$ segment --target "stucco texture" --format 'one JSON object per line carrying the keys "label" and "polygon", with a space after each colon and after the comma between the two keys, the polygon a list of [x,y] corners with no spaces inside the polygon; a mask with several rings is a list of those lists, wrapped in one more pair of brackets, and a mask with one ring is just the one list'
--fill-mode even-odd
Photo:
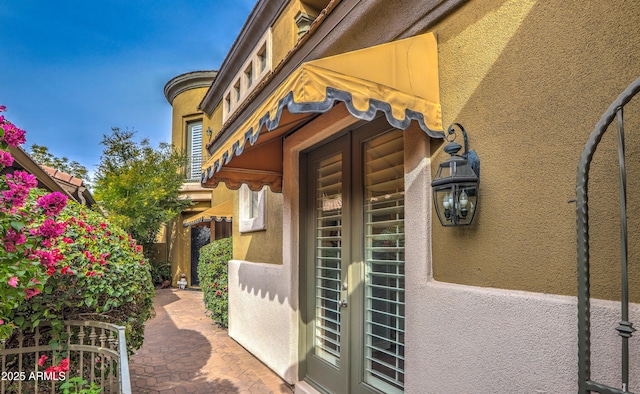
{"label": "stucco texture", "polygon": [[[492,289],[486,289],[432,282],[422,292],[421,315],[414,315],[411,320],[421,328],[407,342],[407,384],[406,393],[550,393],[577,393],[577,326],[575,298],[571,297]],[[618,320],[619,304],[613,302],[597,301],[592,305],[595,318],[592,322],[592,377],[602,383],[619,386],[619,364],[611,361],[619,358],[619,338],[611,333],[611,322]],[[631,345],[631,352],[637,352],[639,343],[635,340]],[[638,360],[632,359],[631,370],[637,372]],[[632,377],[631,387],[637,387],[638,381],[636,374]],[[636,306],[630,313],[637,318],[640,310]]]}
{"label": "stucco texture", "polygon": [[[174,98],[172,105],[172,144],[178,149],[186,149],[186,123],[190,121],[202,120],[203,124],[203,131],[207,129],[211,124],[209,118],[197,109],[208,88],[194,88],[181,93]],[[203,155],[207,154],[205,147],[208,138],[205,133],[203,136]]]}
{"label": "stucco texture", "polygon": [[[476,150],[481,160],[481,178],[478,211],[472,225],[464,228],[449,228],[433,225],[433,275],[437,280],[462,284],[568,295],[576,294],[576,255],[575,204],[567,202],[575,197],[576,170],[583,146],[601,115],[627,85],[640,75],[640,7],[630,1],[587,2],[576,1],[491,0],[467,3],[432,29],[438,37],[441,102],[445,126],[452,122],[462,123],[468,132],[470,149]],[[592,297],[617,299],[619,277],[612,273],[619,268],[619,215],[615,138],[605,138],[594,160],[590,190],[590,212],[592,227]],[[630,216],[637,211],[640,180],[637,156],[640,148],[638,128],[638,103],[633,103],[635,110],[629,110],[627,148],[630,205]],[[640,274],[637,264],[632,264],[632,299],[640,302]],[[435,141],[432,145],[432,172],[448,156]],[[638,219],[631,219],[630,245],[638,244]],[[633,258],[639,254],[636,246],[631,252]]]}
{"label": "stucco texture", "polygon": [[[233,256],[234,260],[264,263],[278,264],[282,264],[282,193],[273,193],[267,188],[266,230],[253,232],[240,233],[238,225],[234,224],[233,229]],[[239,213],[239,199],[237,191],[234,195],[234,214]]]}
{"label": "stucco texture", "polygon": [[301,4],[297,0],[289,3],[283,12],[272,27],[272,63],[274,67],[281,61],[295,44],[298,38],[297,28],[295,22],[295,15],[300,11],[304,11]]}

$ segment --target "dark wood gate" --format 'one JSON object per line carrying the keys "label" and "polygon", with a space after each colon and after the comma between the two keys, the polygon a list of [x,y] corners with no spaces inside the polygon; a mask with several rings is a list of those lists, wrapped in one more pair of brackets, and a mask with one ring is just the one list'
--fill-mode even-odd
{"label": "dark wood gate", "polygon": [[[624,107],[640,90],[640,78],[638,78],[614,101],[602,117],[589,137],[582,154],[578,169],[576,189],[577,246],[578,258],[578,340],[579,362],[579,394],[585,394],[595,392],[608,394],[629,393],[629,341],[635,330],[629,319],[628,241],[627,232],[627,201],[625,155],[624,128]],[[618,145],[621,226],[620,230],[621,308],[621,316],[619,324],[616,328],[621,339],[621,383],[620,388],[611,387],[591,380],[591,333],[589,253],[588,187],[589,172],[594,153],[605,132],[614,120],[617,121]]]}

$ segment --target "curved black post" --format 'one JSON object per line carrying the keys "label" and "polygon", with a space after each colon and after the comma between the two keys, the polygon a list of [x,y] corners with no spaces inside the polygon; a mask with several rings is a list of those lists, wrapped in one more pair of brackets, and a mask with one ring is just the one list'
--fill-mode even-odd
{"label": "curved black post", "polygon": [[[622,109],[640,90],[640,78],[638,78],[617,98],[603,115],[588,139],[582,154],[578,168],[576,188],[576,214],[578,269],[578,318],[579,394],[586,394],[593,391],[601,393],[628,393],[628,340],[634,331],[632,323],[628,321],[628,293],[626,226],[626,179],[624,159],[624,135]],[[588,208],[588,186],[590,165],[597,147],[608,127],[617,116],[620,166],[621,230],[622,304],[620,325],[616,328],[622,338],[622,344],[621,389],[613,388],[590,381],[590,297],[589,264],[589,231]]]}

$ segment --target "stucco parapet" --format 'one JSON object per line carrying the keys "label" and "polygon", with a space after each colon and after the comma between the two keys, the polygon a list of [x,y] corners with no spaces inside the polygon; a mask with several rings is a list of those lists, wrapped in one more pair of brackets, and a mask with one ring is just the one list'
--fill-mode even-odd
{"label": "stucco parapet", "polygon": [[181,193],[183,191],[201,191],[206,192],[210,194],[212,190],[209,188],[203,188],[199,182],[191,182],[187,183],[183,183],[180,188]]}
{"label": "stucco parapet", "polygon": [[195,71],[182,74],[171,79],[164,87],[164,93],[165,97],[170,104],[172,104],[174,99],[181,93],[192,89],[201,88],[209,88],[217,76],[218,71],[214,70],[209,70],[207,71]]}
{"label": "stucco parapet", "polygon": [[194,201],[211,201],[211,189],[201,190],[195,190],[181,189],[179,192],[179,198],[184,199],[188,198]]}

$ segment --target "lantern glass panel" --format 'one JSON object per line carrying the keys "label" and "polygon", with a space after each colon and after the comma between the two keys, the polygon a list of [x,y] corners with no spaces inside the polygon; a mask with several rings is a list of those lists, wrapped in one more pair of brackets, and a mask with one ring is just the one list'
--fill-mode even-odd
{"label": "lantern glass panel", "polygon": [[464,182],[462,183],[452,183],[434,187],[433,192],[434,203],[439,220],[443,226],[467,225],[471,223],[475,214],[477,203],[477,183],[473,182]]}

